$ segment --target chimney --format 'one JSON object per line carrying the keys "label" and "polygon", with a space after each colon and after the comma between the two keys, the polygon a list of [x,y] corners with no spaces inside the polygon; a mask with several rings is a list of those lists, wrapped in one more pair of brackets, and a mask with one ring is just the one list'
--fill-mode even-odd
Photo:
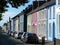
{"label": "chimney", "polygon": [[38,6],[38,1],[33,1],[33,7],[32,5],[33,9],[33,10],[37,8]]}
{"label": "chimney", "polygon": [[33,1],[33,10],[37,8],[38,7],[39,7],[45,3],[47,1],[37,0],[35,1]]}

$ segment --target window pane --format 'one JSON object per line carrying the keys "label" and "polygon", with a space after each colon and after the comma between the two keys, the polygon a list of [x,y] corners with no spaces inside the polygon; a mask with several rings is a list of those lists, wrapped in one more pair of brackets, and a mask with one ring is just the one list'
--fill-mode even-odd
{"label": "window pane", "polygon": [[23,28],[24,23],[20,23],[20,31],[23,32],[24,28],[24,26]]}
{"label": "window pane", "polygon": [[51,8],[49,8],[49,12],[50,14],[49,15],[49,19],[51,19]]}
{"label": "window pane", "polygon": [[60,14],[59,16],[59,34],[60,32]]}
{"label": "window pane", "polygon": [[51,37],[51,22],[49,25],[49,37]]}
{"label": "window pane", "polygon": [[20,18],[20,22],[24,22],[24,15],[21,15]]}
{"label": "window pane", "polygon": [[55,19],[55,6],[53,6],[53,19]]}
{"label": "window pane", "polygon": [[58,5],[60,5],[60,0],[58,0]]}

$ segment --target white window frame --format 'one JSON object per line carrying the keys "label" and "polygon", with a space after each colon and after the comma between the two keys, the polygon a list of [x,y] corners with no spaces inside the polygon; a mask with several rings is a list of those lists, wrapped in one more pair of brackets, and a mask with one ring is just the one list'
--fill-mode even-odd
{"label": "white window frame", "polygon": [[49,37],[51,37],[52,27],[51,23],[49,23]]}
{"label": "white window frame", "polygon": [[49,19],[51,19],[51,6],[49,9]]}
{"label": "white window frame", "polygon": [[55,19],[55,6],[53,6],[53,19]]}
{"label": "white window frame", "polygon": [[58,0],[58,5],[60,5],[60,0]]}
{"label": "white window frame", "polygon": [[59,22],[59,17],[60,15],[58,15],[58,35],[60,35],[60,31]]}

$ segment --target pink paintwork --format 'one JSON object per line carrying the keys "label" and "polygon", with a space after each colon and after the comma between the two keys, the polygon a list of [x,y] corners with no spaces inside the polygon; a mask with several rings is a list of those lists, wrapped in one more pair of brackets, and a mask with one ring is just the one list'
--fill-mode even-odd
{"label": "pink paintwork", "polygon": [[32,14],[32,31],[33,33],[37,33],[37,12],[36,12]]}

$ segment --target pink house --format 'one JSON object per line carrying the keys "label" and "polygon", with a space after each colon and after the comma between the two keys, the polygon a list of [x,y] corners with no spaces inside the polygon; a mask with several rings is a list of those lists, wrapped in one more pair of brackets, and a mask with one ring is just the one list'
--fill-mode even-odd
{"label": "pink house", "polygon": [[32,32],[37,34],[37,12],[33,13],[32,14]]}

